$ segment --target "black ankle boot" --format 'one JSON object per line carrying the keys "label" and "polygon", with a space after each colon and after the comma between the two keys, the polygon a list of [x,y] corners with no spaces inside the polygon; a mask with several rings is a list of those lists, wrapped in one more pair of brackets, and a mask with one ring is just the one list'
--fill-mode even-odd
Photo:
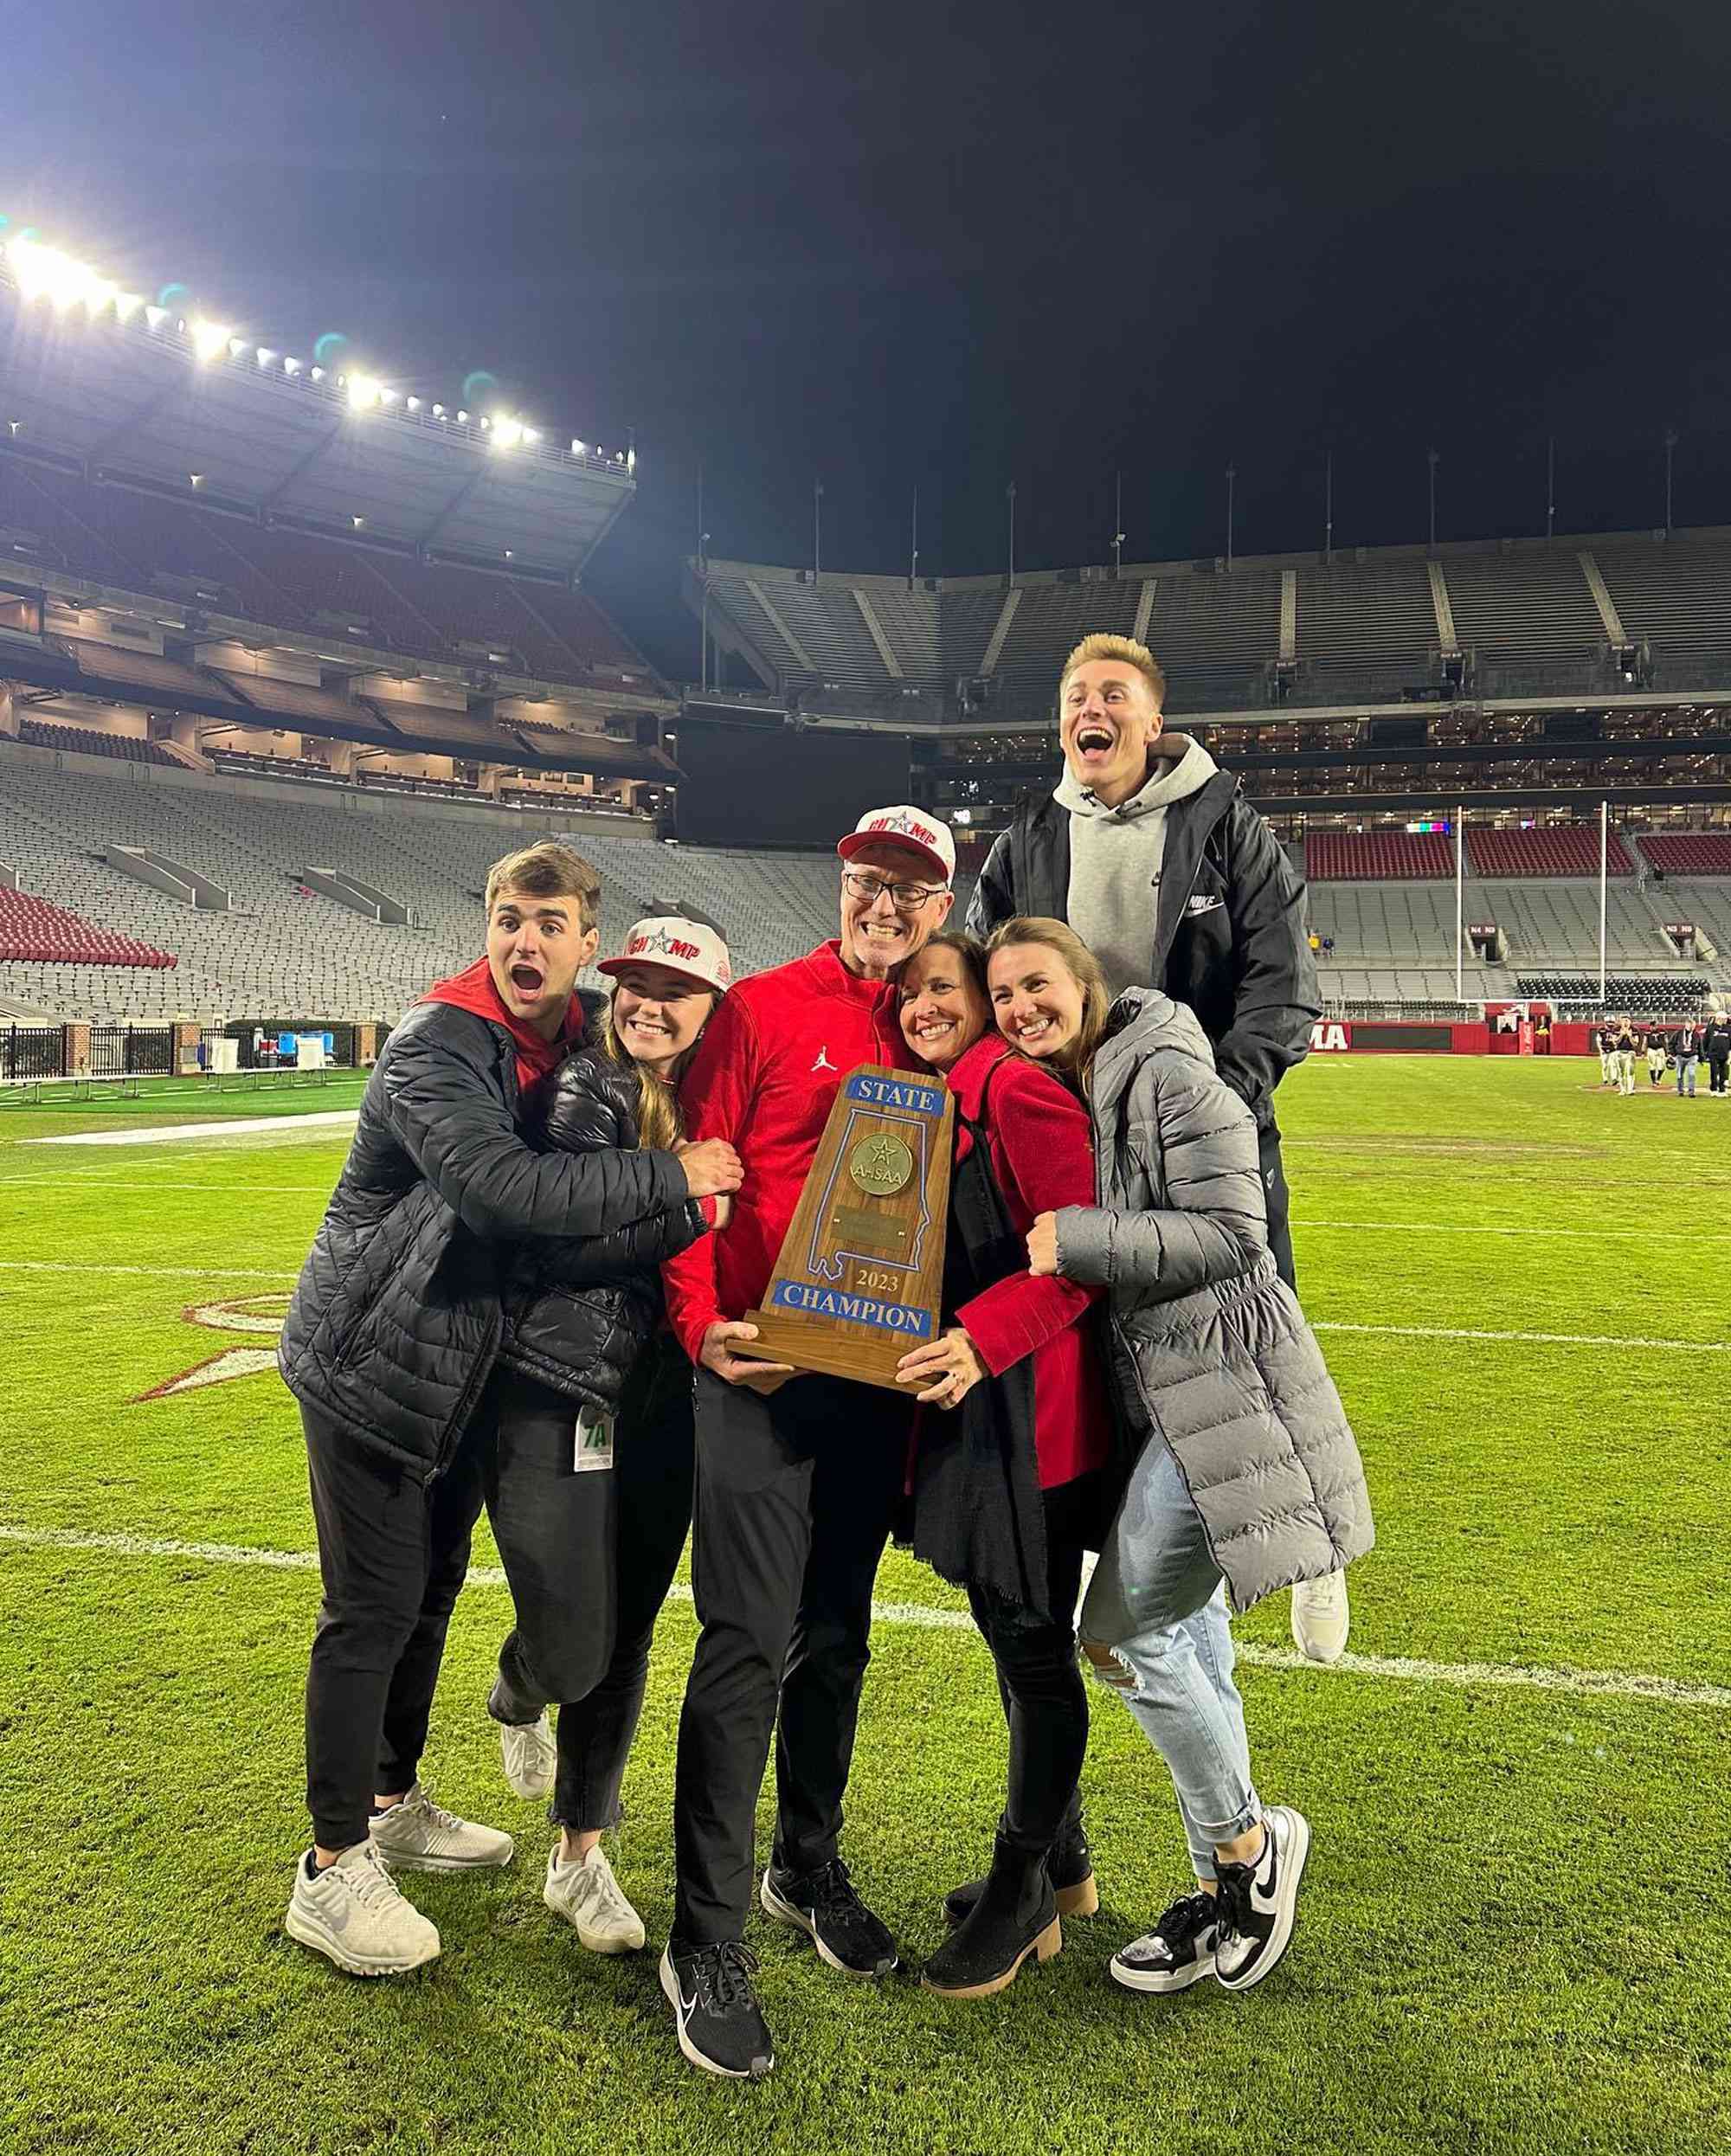
{"label": "black ankle boot", "polygon": [[[1073,1821],[1066,1825],[1052,1844],[1048,1856],[1048,1875],[1053,1888],[1059,1916],[1091,1916],[1098,1911],[1099,1901],[1084,1821],[1079,1812]],[[975,1879],[947,1894],[943,1906],[946,1921],[954,1928],[964,1922],[980,1897],[985,1881]]]}
{"label": "black ankle boot", "polygon": [[924,1987],[958,1998],[981,1998],[1000,1992],[1012,1982],[1030,1953],[1043,1962],[1061,1950],[1062,1938],[1055,1895],[1047,1873],[1046,1852],[1026,1852],[1010,1846],[1001,1835],[995,1843],[993,1866],[968,1915],[926,1965],[921,1979]]}

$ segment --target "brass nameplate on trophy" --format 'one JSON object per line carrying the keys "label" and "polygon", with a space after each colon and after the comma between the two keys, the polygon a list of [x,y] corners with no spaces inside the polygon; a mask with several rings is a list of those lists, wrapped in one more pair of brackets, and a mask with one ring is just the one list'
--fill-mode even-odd
{"label": "brass nameplate on trophy", "polygon": [[841,1083],[761,1309],[746,1313],[760,1335],[742,1352],[769,1361],[896,1389],[895,1365],[914,1345],[936,1338],[940,1327],[954,1113],[953,1098],[939,1078],[864,1065],[849,1072]]}

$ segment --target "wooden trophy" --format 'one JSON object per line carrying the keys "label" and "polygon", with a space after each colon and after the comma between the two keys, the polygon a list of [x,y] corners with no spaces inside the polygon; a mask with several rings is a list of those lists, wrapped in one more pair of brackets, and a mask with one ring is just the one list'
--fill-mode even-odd
{"label": "wooden trophy", "polygon": [[914,1346],[936,1338],[940,1326],[955,1101],[940,1078],[867,1065],[851,1071],[841,1083],[762,1307],[746,1313],[760,1335],[737,1353],[895,1389],[895,1365]]}

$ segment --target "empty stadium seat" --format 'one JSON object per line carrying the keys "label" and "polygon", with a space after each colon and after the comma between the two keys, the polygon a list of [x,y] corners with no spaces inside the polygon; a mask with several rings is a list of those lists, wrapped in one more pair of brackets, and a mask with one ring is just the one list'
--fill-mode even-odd
{"label": "empty stadium seat", "polygon": [[1371,832],[1360,833],[1313,833],[1305,840],[1305,872],[1308,881],[1453,878],[1456,872],[1452,839],[1437,833]]}
{"label": "empty stadium seat", "polygon": [[1638,840],[1640,849],[1652,866],[1668,876],[1731,876],[1731,833],[1658,834],[1644,836]]}
{"label": "empty stadium seat", "polygon": [[[1520,830],[1492,830],[1469,827],[1464,840],[1470,865],[1479,876],[1514,878],[1598,878],[1600,864],[1600,837],[1596,826],[1573,825]],[[1633,866],[1618,834],[1612,832],[1606,847],[1609,876],[1615,878],[1633,875]]]}

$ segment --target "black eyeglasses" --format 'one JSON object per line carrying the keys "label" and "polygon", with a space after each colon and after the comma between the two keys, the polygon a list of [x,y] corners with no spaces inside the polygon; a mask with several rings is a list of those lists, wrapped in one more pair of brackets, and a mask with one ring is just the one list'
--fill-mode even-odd
{"label": "black eyeglasses", "polygon": [[917,911],[934,897],[940,895],[945,886],[927,886],[908,881],[890,881],[863,871],[846,867],[842,872],[842,882],[853,897],[867,906],[874,904],[879,896],[887,891],[897,911],[910,913]]}

